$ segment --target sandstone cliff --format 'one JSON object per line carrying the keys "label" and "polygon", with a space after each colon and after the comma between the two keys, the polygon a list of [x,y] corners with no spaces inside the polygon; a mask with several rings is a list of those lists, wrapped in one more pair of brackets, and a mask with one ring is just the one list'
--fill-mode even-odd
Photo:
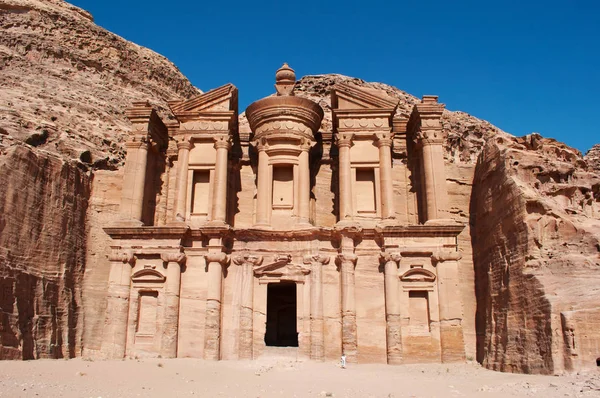
{"label": "sandstone cliff", "polygon": [[600,272],[600,175],[589,170],[579,152],[561,143],[533,134],[522,138],[506,137],[488,140],[478,160],[471,200],[471,218],[477,297],[478,360],[488,368],[510,372],[545,373],[596,367],[599,336],[597,331],[600,324],[600,291],[598,287]]}
{"label": "sandstone cliff", "polygon": [[129,42],[95,25],[89,13],[62,1],[0,0],[0,174],[2,178],[0,191],[0,359],[73,357],[80,354],[83,328],[82,289],[86,264],[86,234],[102,226],[88,215],[94,169],[117,169],[122,163],[124,152],[121,142],[129,126],[122,111],[134,100],[152,99],[158,108],[166,109],[166,99],[186,98],[198,92],[171,62],[152,51]]}

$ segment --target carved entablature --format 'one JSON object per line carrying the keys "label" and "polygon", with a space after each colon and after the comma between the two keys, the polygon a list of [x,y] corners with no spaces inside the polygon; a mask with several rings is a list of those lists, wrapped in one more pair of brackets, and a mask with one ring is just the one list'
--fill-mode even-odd
{"label": "carved entablature", "polygon": [[188,100],[180,101],[169,101],[169,106],[179,123],[179,128],[176,134],[181,135],[185,135],[188,139],[217,134],[229,134],[237,130],[238,108],[238,92],[236,87],[231,84],[228,84],[207,92]]}
{"label": "carved entablature", "polygon": [[425,95],[419,104],[415,104],[407,125],[407,134],[414,140],[417,145],[443,144],[445,140],[442,127],[441,120],[445,105],[438,102],[438,96]]}
{"label": "carved entablature", "polygon": [[345,83],[341,83],[336,85],[332,91],[332,106],[334,130],[338,133],[350,132],[355,134],[368,136],[378,132],[385,132],[392,133],[392,119],[397,107],[399,101],[375,90],[360,88],[350,84]]}
{"label": "carved entablature", "polygon": [[291,255],[276,255],[273,260],[273,262],[260,266],[254,268],[254,275],[259,279],[259,284],[264,284],[274,282],[280,282],[285,281],[289,282],[304,283],[306,275],[310,274],[310,269],[301,265],[291,263],[292,259]]}
{"label": "carved entablature", "polygon": [[168,131],[167,127],[162,121],[155,110],[148,101],[141,101],[137,102],[133,102],[132,107],[125,110],[125,115],[132,124],[129,142],[134,143],[146,143],[153,147],[158,151],[165,152],[168,146]]}

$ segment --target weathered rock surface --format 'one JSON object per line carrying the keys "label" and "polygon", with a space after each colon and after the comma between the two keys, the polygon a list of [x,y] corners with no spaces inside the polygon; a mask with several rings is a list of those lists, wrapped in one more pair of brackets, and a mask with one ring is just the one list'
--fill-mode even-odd
{"label": "weathered rock surface", "polygon": [[67,159],[78,159],[85,163],[92,163],[97,168],[116,168],[122,160],[124,153],[121,143],[128,125],[122,111],[134,101],[153,99],[157,107],[164,110],[168,99],[184,98],[199,93],[170,61],[150,50],[129,42],[94,24],[90,14],[61,0],[0,0],[0,24],[2,31],[0,38],[0,85],[2,89],[0,105],[0,131],[33,146],[60,154]]}
{"label": "weathered rock surface", "polygon": [[[80,354],[83,329],[82,292],[86,262],[86,233],[102,227],[104,222],[88,215],[93,169],[116,169],[121,165],[125,151],[121,144],[129,126],[122,111],[134,100],[155,99],[158,109],[166,109],[166,99],[186,98],[198,92],[171,62],[152,51],[129,42],[95,25],[89,13],[62,1],[0,0],[0,156],[0,174],[2,178],[0,189],[0,359],[20,359],[72,357]],[[92,205],[99,201],[92,197]]]}
{"label": "weathered rock surface", "polygon": [[566,370],[595,367],[600,337],[597,331],[600,324],[600,290],[598,286],[600,275],[600,175],[589,171],[579,152],[561,143],[533,134],[522,138],[499,138],[488,141],[478,161],[471,200],[471,221],[477,297],[478,360],[488,368],[510,372],[551,373]]}
{"label": "weathered rock surface", "polygon": [[600,172],[600,144],[596,144],[588,151],[584,157],[585,161],[587,162],[588,166],[595,170],[595,171]]}

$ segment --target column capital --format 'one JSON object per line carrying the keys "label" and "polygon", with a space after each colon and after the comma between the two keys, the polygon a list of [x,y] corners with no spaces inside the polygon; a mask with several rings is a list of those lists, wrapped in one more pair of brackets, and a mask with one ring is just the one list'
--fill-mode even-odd
{"label": "column capital", "polygon": [[441,130],[428,130],[424,131],[420,130],[415,133],[414,138],[415,143],[419,146],[438,145],[443,145],[444,141],[444,138]]}
{"label": "column capital", "polygon": [[204,256],[207,262],[209,263],[213,262],[217,262],[223,265],[227,263],[229,259],[226,253],[220,252],[217,252],[213,253],[208,253]]}
{"label": "column capital", "polygon": [[387,133],[376,133],[375,136],[376,140],[374,141],[378,148],[385,147],[391,147],[393,142],[393,133],[389,132],[390,133],[385,132]]}
{"label": "column capital", "polygon": [[269,148],[268,140],[264,137],[263,138],[253,141],[252,144],[259,152],[268,150]]}
{"label": "column capital", "polygon": [[173,262],[178,264],[181,265],[185,264],[187,258],[184,252],[169,252],[167,253],[163,253],[161,254],[161,258],[163,262],[169,263]]}
{"label": "column capital", "polygon": [[314,141],[304,138],[303,137],[299,146],[301,150],[302,151],[306,151],[307,153],[310,149],[315,143]]}
{"label": "column capital", "polygon": [[125,264],[129,264],[132,266],[134,266],[137,259],[133,252],[129,251],[112,251],[108,256],[109,261],[114,262],[121,262]]}
{"label": "column capital", "polygon": [[431,258],[433,263],[439,263],[447,261],[458,261],[462,258],[462,254],[460,252],[456,251],[439,251],[432,254]]}
{"label": "column capital", "polygon": [[319,264],[325,265],[329,263],[330,261],[330,257],[325,255],[319,254],[313,254],[311,255],[305,255],[303,258],[303,263],[306,264],[321,263]]}
{"label": "column capital", "polygon": [[247,253],[243,254],[241,254],[232,256],[231,260],[237,265],[240,265],[249,264],[253,266],[257,266],[261,264],[263,260],[263,257],[259,255],[255,255]]}
{"label": "column capital", "polygon": [[343,263],[352,263],[355,267],[358,257],[356,254],[352,253],[339,253],[336,258],[336,262],[340,265]]}
{"label": "column capital", "polygon": [[397,266],[401,260],[402,256],[401,256],[400,252],[389,252],[385,251],[387,252],[382,252],[380,255],[380,259],[385,263],[392,262],[396,263]]}
{"label": "column capital", "polygon": [[231,137],[228,135],[215,135],[217,136],[213,136],[215,149],[219,149],[223,148],[227,150],[231,149]]}
{"label": "column capital", "polygon": [[338,133],[336,136],[336,145],[341,148],[342,147],[346,147],[350,148],[352,146],[353,134],[347,133]]}
{"label": "column capital", "polygon": [[133,139],[126,142],[125,141],[125,146],[127,150],[136,149],[147,149],[149,144],[148,139],[146,136],[136,136],[131,138]]}
{"label": "column capital", "polygon": [[177,146],[178,150],[190,150],[191,148],[191,142],[187,140],[185,140],[177,142]]}

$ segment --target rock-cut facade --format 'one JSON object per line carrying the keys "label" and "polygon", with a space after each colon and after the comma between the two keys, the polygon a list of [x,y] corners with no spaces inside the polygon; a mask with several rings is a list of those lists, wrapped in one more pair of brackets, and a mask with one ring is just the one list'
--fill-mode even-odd
{"label": "rock-cut facade", "polygon": [[[444,136],[440,119],[445,106],[434,96],[424,96],[408,116],[397,113],[398,101],[382,92],[341,82],[331,89],[332,129],[328,132],[320,130],[324,112],[318,103],[294,95],[295,72],[285,65],[276,72],[276,95],[253,102],[246,111],[250,132],[239,132],[237,88],[229,84],[185,100],[168,102],[174,119],[164,122],[147,102],[134,103],[125,113],[131,123],[118,212],[119,216],[103,225],[109,254],[105,266],[109,268],[106,308],[101,325],[99,351],[106,358],[160,356],[164,358],[191,357],[216,360],[255,359],[286,346],[285,352],[303,359],[334,360],[345,354],[349,362],[376,363],[449,362],[466,360],[463,332],[463,306],[459,289],[459,264],[461,260],[457,238],[465,226],[449,218],[444,158]],[[406,159],[397,159],[397,152],[405,154]]]}

